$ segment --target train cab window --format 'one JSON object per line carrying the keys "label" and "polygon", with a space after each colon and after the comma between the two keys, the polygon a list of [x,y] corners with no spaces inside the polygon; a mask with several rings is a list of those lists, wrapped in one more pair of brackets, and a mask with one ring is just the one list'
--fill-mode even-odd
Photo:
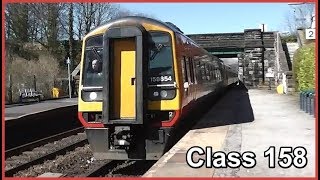
{"label": "train cab window", "polygon": [[102,46],[102,36],[98,36],[90,38],[86,41],[85,48],[85,53],[84,57],[85,59],[84,63],[83,84],[85,86],[102,86],[103,81],[102,70],[102,63],[103,65],[102,58],[103,49]]}
{"label": "train cab window", "polygon": [[173,65],[173,61],[172,48],[170,34],[162,32],[150,32],[149,47],[151,47],[149,53],[149,75],[150,79],[149,83],[154,84],[161,84],[170,83],[174,82]]}

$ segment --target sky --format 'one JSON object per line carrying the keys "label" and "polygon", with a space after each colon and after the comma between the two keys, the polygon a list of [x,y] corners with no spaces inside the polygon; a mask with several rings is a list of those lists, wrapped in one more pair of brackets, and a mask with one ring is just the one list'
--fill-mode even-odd
{"label": "sky", "polygon": [[288,14],[293,12],[293,7],[288,5],[287,3],[121,3],[119,6],[133,12],[137,12],[146,14],[166,22],[168,21],[173,23],[179,27],[185,34],[216,33],[242,32],[246,29],[252,29],[259,28],[259,25],[264,24],[266,25],[267,31],[277,31],[284,32],[288,31],[286,23],[286,18]]}

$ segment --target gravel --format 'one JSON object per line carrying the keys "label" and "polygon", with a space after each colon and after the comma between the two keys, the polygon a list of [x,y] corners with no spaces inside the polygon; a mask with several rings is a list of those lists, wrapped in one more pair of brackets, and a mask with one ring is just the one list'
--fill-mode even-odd
{"label": "gravel", "polygon": [[[48,160],[42,164],[36,165],[18,173],[13,176],[16,177],[36,177],[42,174],[50,172],[51,173],[60,173],[64,175],[64,177],[80,177],[89,172],[95,169],[101,165],[101,163],[107,163],[110,161],[99,161],[94,158],[91,150],[89,145],[85,145],[84,147],[80,147],[64,155],[58,156],[53,160]],[[107,169],[105,174],[101,174],[100,177],[138,177],[143,175],[156,161],[123,161],[112,169]]]}
{"label": "gravel", "polygon": [[81,174],[89,169],[91,169],[90,167],[94,160],[93,155],[88,144],[83,147],[80,147],[64,155],[58,156],[53,160],[49,160],[45,162],[42,164],[36,165],[18,173],[13,176],[16,177],[36,177],[42,174],[47,172],[56,173],[61,173],[65,175],[67,177],[72,177]]}

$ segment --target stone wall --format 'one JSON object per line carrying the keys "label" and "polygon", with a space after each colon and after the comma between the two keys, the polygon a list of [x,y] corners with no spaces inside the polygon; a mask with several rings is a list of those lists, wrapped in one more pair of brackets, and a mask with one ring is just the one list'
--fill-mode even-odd
{"label": "stone wall", "polygon": [[[266,48],[264,52],[264,73],[266,74],[268,70],[268,68],[271,68],[275,73],[276,63],[276,53],[274,48]],[[269,82],[267,81],[271,80],[271,86],[274,87],[276,86],[275,78],[270,78],[272,79],[266,78],[265,77],[265,82]]]}
{"label": "stone wall", "polygon": [[[268,85],[269,78],[265,78],[265,74],[266,74],[269,67],[276,71],[276,66],[275,41],[275,37],[276,37],[274,32],[261,32],[261,29],[247,29],[242,33],[231,33],[209,34],[203,34],[187,35],[197,43],[204,48],[209,50],[222,49],[235,48],[239,48],[243,49],[243,53],[239,54],[238,57],[239,77],[242,79],[246,86],[255,87],[264,85]],[[276,84],[274,79],[272,79],[272,87]]]}
{"label": "stone wall", "polygon": [[243,74],[245,81],[245,85],[255,87],[264,83],[264,65],[263,61],[264,57],[264,50],[262,38],[262,34],[260,29],[249,29],[244,31],[244,42],[245,46],[244,51],[244,60],[242,65],[243,67]]}

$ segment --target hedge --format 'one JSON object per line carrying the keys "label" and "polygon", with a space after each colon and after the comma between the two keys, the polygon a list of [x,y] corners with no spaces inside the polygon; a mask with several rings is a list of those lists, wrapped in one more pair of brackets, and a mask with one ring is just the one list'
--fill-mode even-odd
{"label": "hedge", "polygon": [[300,48],[295,52],[293,60],[293,74],[295,82],[295,89],[299,91],[307,90],[311,89],[315,89],[315,59],[316,61],[315,54],[315,43],[310,43]]}

